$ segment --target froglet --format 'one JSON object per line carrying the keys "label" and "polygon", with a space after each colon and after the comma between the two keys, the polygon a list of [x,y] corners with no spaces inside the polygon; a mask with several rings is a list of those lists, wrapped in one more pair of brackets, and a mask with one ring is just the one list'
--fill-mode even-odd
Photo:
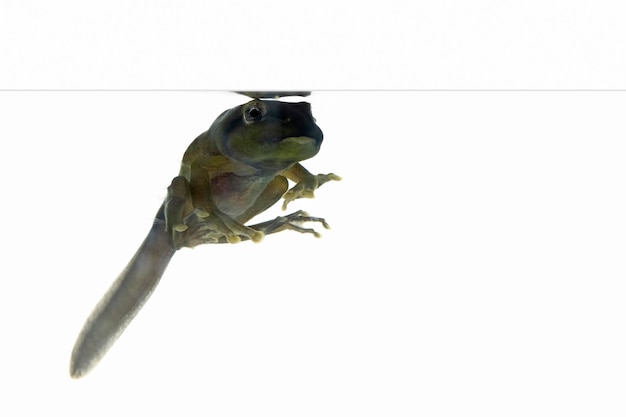
{"label": "froglet", "polygon": [[[310,104],[305,102],[295,103],[272,100],[255,99],[247,103],[223,112],[208,129],[193,141],[184,154],[179,175],[172,180],[163,203],[156,214],[153,224],[147,236],[125,269],[115,281],[86,321],[73,349],[70,362],[70,374],[74,379],[83,376],[93,368],[132,320],[157,285],[169,262],[178,249],[211,243],[234,243],[246,240],[258,242],[266,235],[286,230],[319,235],[315,230],[302,226],[306,222],[317,222],[328,228],[324,219],[310,216],[301,211],[254,225],[245,225],[248,221],[283,198],[283,210],[289,202],[302,197],[312,197],[315,190],[326,182],[341,179],[335,174],[311,174],[299,162],[315,156],[319,150],[324,136],[312,116]],[[296,184],[289,189],[289,180]]]}

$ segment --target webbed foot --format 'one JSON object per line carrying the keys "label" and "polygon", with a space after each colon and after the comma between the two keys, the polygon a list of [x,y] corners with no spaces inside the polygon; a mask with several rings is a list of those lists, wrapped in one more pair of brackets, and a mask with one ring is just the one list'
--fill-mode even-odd
{"label": "webbed foot", "polygon": [[312,228],[306,228],[301,226],[302,223],[311,222],[320,223],[326,229],[330,229],[329,224],[322,218],[310,216],[309,214],[301,210],[300,210],[285,216],[279,216],[273,220],[252,226],[254,229],[262,231],[266,234],[278,233],[284,230],[291,230],[303,233],[313,234],[316,237],[321,237],[321,234]]}
{"label": "webbed foot", "polygon": [[247,240],[255,242],[259,242],[263,239],[265,235],[262,231],[243,225],[230,217],[216,209],[214,209],[209,212],[200,209],[196,209],[185,219],[188,229],[184,233],[184,238],[181,245],[192,248],[201,244],[216,243],[236,243]]}
{"label": "webbed foot", "polygon": [[[260,237],[261,239],[266,235],[277,233],[286,230],[291,230],[307,234],[311,234],[316,237],[321,237],[321,234],[312,228],[307,228],[302,226],[303,223],[312,222],[320,223],[324,228],[329,229],[330,227],[325,219],[311,216],[307,213],[303,211],[298,211],[286,216],[281,216],[269,221],[250,226],[249,229],[254,231],[258,235],[254,236],[241,234],[237,237],[242,241],[248,240],[259,241],[254,239]],[[186,232],[185,246],[192,247],[209,243],[231,243],[225,235],[215,231],[211,223],[207,222],[206,218],[195,215],[195,219],[188,218],[189,229]]]}

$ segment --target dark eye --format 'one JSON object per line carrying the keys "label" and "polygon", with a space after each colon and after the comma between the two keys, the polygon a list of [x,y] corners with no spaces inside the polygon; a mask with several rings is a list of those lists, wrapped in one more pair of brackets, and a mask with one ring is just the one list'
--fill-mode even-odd
{"label": "dark eye", "polygon": [[244,121],[248,124],[256,122],[262,120],[265,115],[267,110],[265,104],[259,101],[258,102],[254,102],[245,108],[244,113]]}

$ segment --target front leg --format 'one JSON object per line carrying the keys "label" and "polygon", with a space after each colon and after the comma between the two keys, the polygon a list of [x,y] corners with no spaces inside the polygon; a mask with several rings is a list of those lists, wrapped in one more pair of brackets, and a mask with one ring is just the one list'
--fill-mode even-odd
{"label": "front leg", "polygon": [[287,206],[290,202],[300,198],[313,198],[315,190],[325,183],[331,181],[338,181],[342,178],[334,173],[313,175],[300,164],[296,164],[288,170],[284,172],[285,176],[296,183],[292,188],[283,195],[284,203],[283,201],[282,210],[286,210]]}

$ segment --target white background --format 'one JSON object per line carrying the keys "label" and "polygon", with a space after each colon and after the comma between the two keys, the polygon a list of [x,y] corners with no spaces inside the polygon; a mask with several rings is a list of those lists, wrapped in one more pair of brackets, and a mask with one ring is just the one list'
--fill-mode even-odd
{"label": "white background", "polygon": [[[99,8],[68,2],[66,7],[10,3],[4,18],[2,88],[21,90],[0,92],[3,247],[4,274],[0,282],[0,415],[188,415],[251,416],[623,415],[626,366],[624,256],[626,249],[625,93],[616,91],[318,91],[308,98],[326,139],[319,155],[304,164],[314,172],[336,172],[345,180],[322,186],[315,199],[295,202],[292,206],[326,218],[332,226],[321,239],[290,233],[267,237],[261,244],[215,245],[177,252],[154,296],[97,368],[81,381],[68,378],[69,353],[84,319],[142,241],[187,145],[223,110],[246,101],[244,96],[212,91],[22,91],[42,89],[226,89],[230,88],[415,89],[616,89],[626,87],[619,11],[610,3],[480,2],[469,5],[452,2],[409,6],[392,2],[331,9],[311,6],[299,13],[287,4],[214,6],[108,2]],[[260,216],[262,220],[281,214],[277,207]]]}

